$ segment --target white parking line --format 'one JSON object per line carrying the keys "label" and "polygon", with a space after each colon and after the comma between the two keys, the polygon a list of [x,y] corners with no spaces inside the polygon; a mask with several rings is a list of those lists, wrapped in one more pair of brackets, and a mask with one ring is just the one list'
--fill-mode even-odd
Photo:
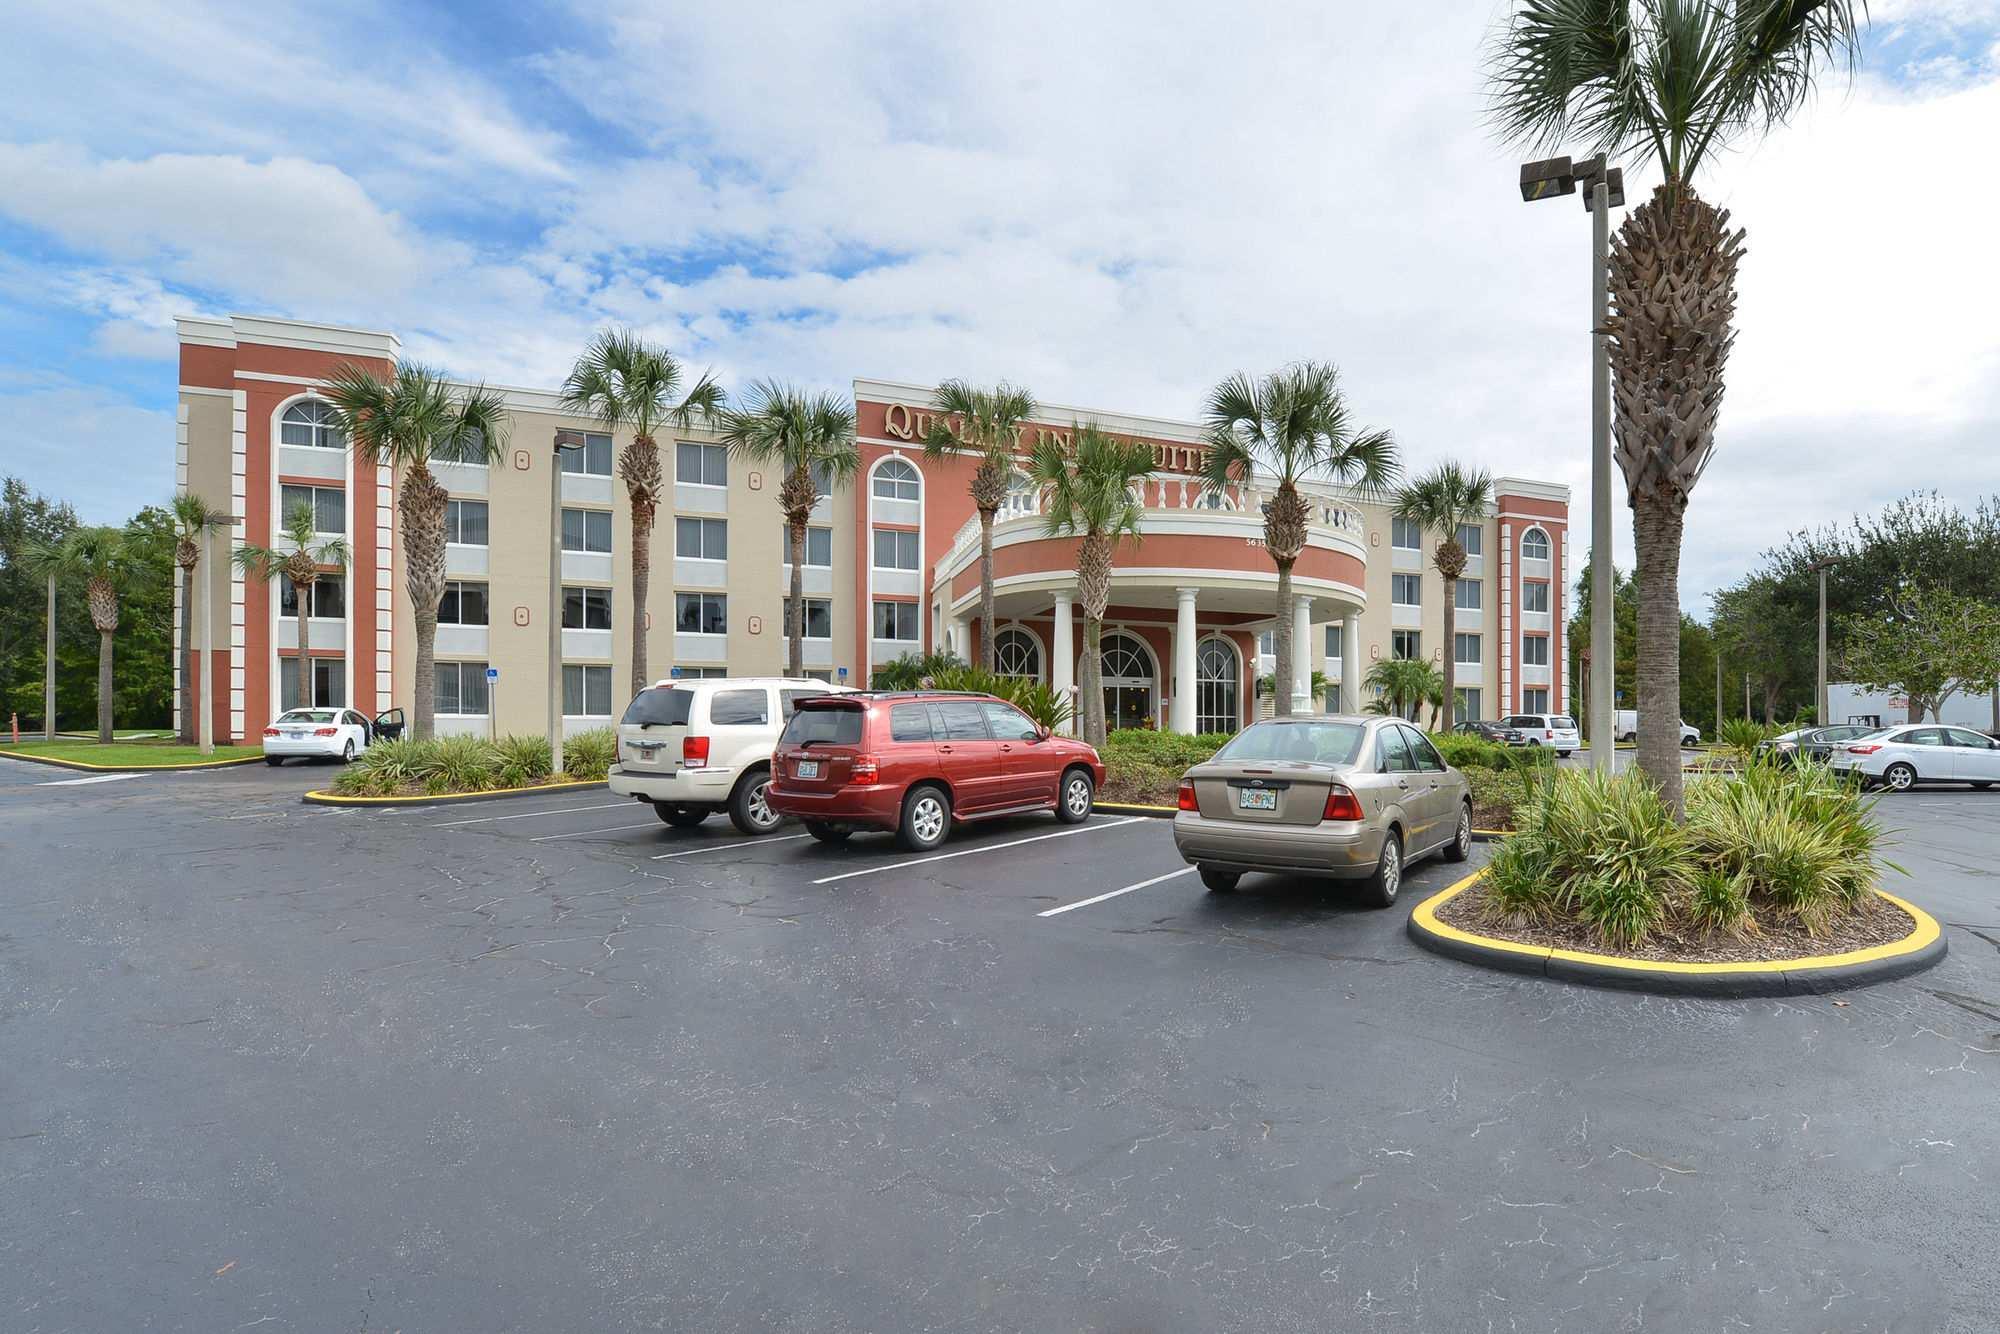
{"label": "white parking line", "polygon": [[1039,912],[1038,917],[1050,917],[1095,904],[1169,880],[1192,873],[1198,869],[1192,865],[1181,869],[1082,900]]}
{"label": "white parking line", "polygon": [[898,870],[930,863],[1005,849],[1036,842],[1143,822],[1146,817],[1125,817],[1098,824],[1091,824],[1037,836],[909,860],[847,872],[814,880],[813,884],[820,885],[875,873]]}
{"label": "white parking line", "polygon": [[466,819],[434,823],[431,827],[448,827],[567,813],[627,807],[633,804],[630,800],[612,803],[602,803],[579,807],[554,808],[507,815]]}
{"label": "white parking line", "polygon": [[683,857],[700,853],[750,846],[757,846],[782,842],[809,837],[806,833],[771,838],[765,837],[760,838],[724,841],[707,844],[701,847],[655,855],[651,859],[657,860]]}
{"label": "white parking line", "polygon": [[587,837],[595,835],[645,828],[660,828],[657,820],[636,824],[554,834],[532,838],[527,841],[549,841],[570,838]]}
{"label": "white parking line", "polygon": [[136,773],[114,773],[62,780],[43,781],[34,784],[40,786],[58,786],[99,784],[126,780],[143,776]]}

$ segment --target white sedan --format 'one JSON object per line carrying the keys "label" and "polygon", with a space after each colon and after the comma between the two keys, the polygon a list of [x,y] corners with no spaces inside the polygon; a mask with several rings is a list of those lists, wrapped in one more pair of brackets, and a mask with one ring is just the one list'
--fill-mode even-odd
{"label": "white sedan", "polygon": [[1989,736],[1966,728],[1926,724],[1888,727],[1836,746],[1830,760],[1834,769],[1860,775],[1865,781],[1903,792],[1920,783],[1967,783],[1976,788],[1987,789],[2000,782],[2000,742]]}
{"label": "white sedan", "polygon": [[354,710],[335,708],[311,708],[289,710],[263,730],[263,750],[268,764],[276,767],[292,756],[350,761],[368,746],[371,734],[370,723]]}

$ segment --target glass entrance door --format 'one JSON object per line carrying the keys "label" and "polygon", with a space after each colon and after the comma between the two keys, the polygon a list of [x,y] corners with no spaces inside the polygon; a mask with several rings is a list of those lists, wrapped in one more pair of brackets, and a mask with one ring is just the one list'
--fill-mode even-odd
{"label": "glass entrance door", "polygon": [[1234,734],[1239,728],[1240,678],[1236,653],[1226,642],[1211,638],[1200,645],[1197,654],[1196,689],[1196,732]]}
{"label": "glass entrance door", "polygon": [[1108,729],[1146,726],[1152,721],[1154,680],[1150,657],[1136,639],[1123,633],[1105,636],[1100,651],[1106,725]]}

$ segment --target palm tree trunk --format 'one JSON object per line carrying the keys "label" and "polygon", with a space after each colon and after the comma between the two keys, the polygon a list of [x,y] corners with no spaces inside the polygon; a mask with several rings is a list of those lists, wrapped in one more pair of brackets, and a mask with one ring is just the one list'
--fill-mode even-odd
{"label": "palm tree trunk", "polygon": [[1103,694],[1101,653],[1102,619],[1088,616],[1085,623],[1085,642],[1082,666],[1082,688],[1083,726],[1087,743],[1101,748],[1107,740],[1107,723]]}
{"label": "palm tree trunk", "polygon": [[632,540],[631,563],[633,599],[631,627],[631,693],[635,696],[649,684],[649,668],[646,624],[651,564],[650,549],[654,515],[652,505],[635,499],[632,506]]}
{"label": "palm tree trunk", "polygon": [[1276,565],[1278,577],[1277,596],[1278,612],[1275,630],[1275,666],[1273,686],[1274,717],[1290,717],[1293,711],[1292,699],[1294,682],[1293,666],[1295,649],[1293,631],[1295,618],[1292,607],[1292,560],[1277,560]]}
{"label": "palm tree trunk", "polygon": [[45,633],[44,717],[44,738],[52,741],[56,731],[56,609],[57,577],[52,571],[47,577],[47,607]]}
{"label": "palm tree trunk", "polygon": [[181,718],[177,740],[184,745],[195,745],[197,735],[195,705],[195,650],[193,638],[194,619],[193,615],[194,567],[182,566],[181,570],[182,596],[180,627],[180,655],[182,678],[179,693],[181,704]]}
{"label": "palm tree trunk", "polygon": [[307,708],[313,706],[310,676],[311,666],[309,655],[307,590],[298,590],[297,596],[298,614],[297,644],[298,672],[295,708]]}
{"label": "palm tree trunk", "polygon": [[980,571],[981,593],[980,615],[981,622],[980,667],[990,674],[995,668],[994,624],[995,618],[993,569],[993,526],[996,512],[981,508],[979,515],[981,530]]}
{"label": "palm tree trunk", "polygon": [[1444,730],[1448,730],[1456,724],[1455,677],[1455,595],[1456,579],[1445,579],[1444,584],[1442,666]]}
{"label": "palm tree trunk", "polygon": [[406,561],[406,584],[412,605],[416,642],[410,736],[422,740],[433,736],[435,708],[435,640],[438,607],[445,585],[445,537],[443,523],[448,494],[425,465],[419,464],[405,471],[401,495]]}
{"label": "palm tree trunk", "polygon": [[98,743],[107,745],[113,741],[113,675],[114,631],[100,630],[97,713],[98,717]]}
{"label": "palm tree trunk", "polygon": [[1684,814],[1679,742],[1679,649],[1678,576],[1684,517],[1676,505],[1644,494],[1633,501],[1637,575],[1636,689],[1638,717],[1638,765],[1659,791],[1678,821]]}
{"label": "palm tree trunk", "polygon": [[803,563],[805,551],[807,514],[794,512],[788,525],[791,566],[789,599],[792,610],[788,637],[789,671],[792,677],[801,679],[804,675],[802,657],[805,610],[803,599]]}

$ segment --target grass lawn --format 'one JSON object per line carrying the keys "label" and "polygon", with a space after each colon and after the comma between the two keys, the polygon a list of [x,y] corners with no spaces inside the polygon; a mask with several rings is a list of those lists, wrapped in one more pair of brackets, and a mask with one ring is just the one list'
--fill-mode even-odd
{"label": "grass lawn", "polygon": [[60,759],[101,766],[143,766],[188,764],[252,757],[262,754],[258,749],[217,745],[213,755],[204,756],[199,747],[175,744],[171,739],[116,741],[105,746],[94,741],[60,737],[53,741],[24,738],[18,746],[0,740],[0,755],[21,755]]}

